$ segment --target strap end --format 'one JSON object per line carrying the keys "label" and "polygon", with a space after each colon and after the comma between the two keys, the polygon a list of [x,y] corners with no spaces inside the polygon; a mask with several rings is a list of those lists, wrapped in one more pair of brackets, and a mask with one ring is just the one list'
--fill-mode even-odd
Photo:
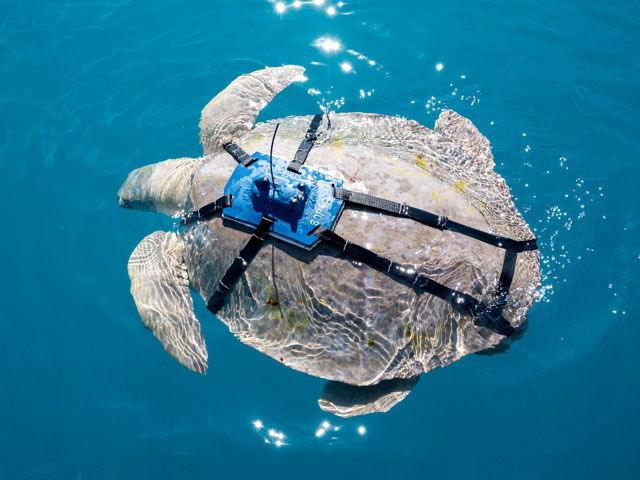
{"label": "strap end", "polygon": [[317,225],[307,234],[310,235],[314,235],[318,237],[319,238],[323,238],[328,229],[322,225]]}

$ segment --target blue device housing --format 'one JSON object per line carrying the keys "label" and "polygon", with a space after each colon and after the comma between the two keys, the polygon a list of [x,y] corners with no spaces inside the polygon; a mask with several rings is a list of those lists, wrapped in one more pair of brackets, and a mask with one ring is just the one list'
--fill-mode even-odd
{"label": "blue device housing", "polygon": [[332,231],[344,207],[344,201],[334,198],[333,187],[342,187],[342,180],[302,165],[298,174],[287,170],[289,162],[276,157],[272,158],[275,189],[273,185],[269,155],[256,152],[251,156],[257,160],[248,166],[238,165],[227,182],[223,193],[233,195],[232,207],[225,208],[222,217],[255,228],[263,216],[270,216],[276,220],[270,234],[277,238],[308,250],[312,249],[320,239],[314,235],[309,235],[310,231],[319,224]]}

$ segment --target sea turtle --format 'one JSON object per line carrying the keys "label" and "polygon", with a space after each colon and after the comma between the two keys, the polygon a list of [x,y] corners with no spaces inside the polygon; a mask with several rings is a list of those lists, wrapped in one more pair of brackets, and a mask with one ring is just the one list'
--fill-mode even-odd
{"label": "sea turtle", "polygon": [[[345,416],[388,410],[409,393],[421,374],[459,359],[465,355],[490,349],[504,341],[506,336],[456,307],[456,301],[426,292],[337,249],[324,240],[309,251],[269,235],[216,314],[243,343],[294,369],[329,380],[318,402],[323,410]],[[495,171],[489,143],[469,120],[450,110],[441,112],[433,130],[411,120],[377,114],[341,113],[314,117],[317,130],[305,166],[342,180],[343,187],[421,209],[502,238],[533,242],[533,234],[515,207],[506,183]],[[118,193],[121,207],[156,211],[178,217],[211,204],[221,197],[238,164],[229,153],[229,145],[290,161],[309,136],[311,116],[289,117],[253,125],[258,114],[278,92],[303,76],[303,68],[291,65],[260,70],[237,78],[206,105],[201,114],[200,137],[204,152],[203,157],[170,159],[132,171]],[[174,232],[157,231],[144,238],[132,253],[128,266],[132,294],[143,321],[173,357],[192,371],[203,374],[207,371],[207,348],[193,309],[190,285],[208,302],[219,288],[220,281],[251,237],[253,231],[217,214],[193,222]],[[500,296],[499,308],[509,330],[521,326],[534,300],[540,277],[538,252],[534,247],[511,256],[513,276],[508,295],[498,292],[506,261],[505,249],[445,228],[434,228],[408,218],[361,206],[344,209],[333,233],[400,265],[407,271],[417,270],[439,284],[490,306]]]}

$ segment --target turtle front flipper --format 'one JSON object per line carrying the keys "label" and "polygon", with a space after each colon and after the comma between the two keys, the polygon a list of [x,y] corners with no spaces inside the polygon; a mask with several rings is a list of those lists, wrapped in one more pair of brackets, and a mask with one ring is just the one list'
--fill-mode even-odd
{"label": "turtle front flipper", "polygon": [[203,159],[184,158],[171,159],[139,168],[129,173],[128,178],[118,191],[119,202],[122,207],[140,210],[148,210],[161,212],[170,215],[176,215],[182,213],[189,208],[189,195],[192,179],[197,169],[202,165]]}
{"label": "turtle front flipper", "polygon": [[144,325],[149,328],[163,345],[166,351],[186,367],[195,372],[203,374],[207,371],[207,352],[200,325],[194,314],[186,266],[183,259],[184,243],[175,233],[156,231],[143,239],[134,250],[128,262],[128,271],[131,281],[131,292]]}
{"label": "turtle front flipper", "polygon": [[406,397],[419,380],[419,375],[408,379],[399,378],[383,381],[375,385],[367,386],[357,386],[335,381],[327,381],[318,402],[321,409],[341,417],[349,417],[380,412],[386,412]]}
{"label": "turtle front flipper", "polygon": [[305,69],[300,66],[288,65],[280,67],[267,68],[244,75],[237,78],[207,104],[201,113],[200,128],[200,139],[205,154],[213,153],[219,150],[225,144],[250,131],[260,111],[281,91],[295,81],[302,80]]}

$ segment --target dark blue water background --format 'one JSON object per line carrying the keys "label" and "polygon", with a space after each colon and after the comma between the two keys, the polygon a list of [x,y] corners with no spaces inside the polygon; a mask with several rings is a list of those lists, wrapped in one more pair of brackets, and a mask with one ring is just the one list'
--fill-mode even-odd
{"label": "dark blue water background", "polygon": [[[269,1],[0,1],[0,190],[4,207],[0,324],[0,478],[108,479],[243,478],[638,478],[640,471],[639,281],[640,263],[638,180],[640,143],[640,9],[636,1],[352,1],[336,6],[337,16],[308,3],[279,15]],[[388,413],[346,420],[324,414],[315,403],[324,381],[288,369],[238,342],[196,299],[196,309],[209,347],[209,375],[195,376],[172,359],[142,325],[130,294],[125,263],[134,247],[149,232],[173,227],[173,219],[119,208],[115,193],[130,170],[166,158],[200,155],[197,124],[202,106],[236,76],[263,66],[295,63],[307,67],[308,82],[286,89],[258,118],[317,113],[319,102],[331,102],[337,111],[367,111],[407,117],[432,127],[439,110],[447,106],[470,118],[492,142],[498,172],[505,177],[523,214],[538,235],[543,257],[542,297],[530,311],[528,332],[504,355],[470,357],[423,376],[411,396]],[[326,35],[341,43],[341,51],[328,54],[313,43]],[[324,436],[315,435],[325,420],[331,424]]]}

